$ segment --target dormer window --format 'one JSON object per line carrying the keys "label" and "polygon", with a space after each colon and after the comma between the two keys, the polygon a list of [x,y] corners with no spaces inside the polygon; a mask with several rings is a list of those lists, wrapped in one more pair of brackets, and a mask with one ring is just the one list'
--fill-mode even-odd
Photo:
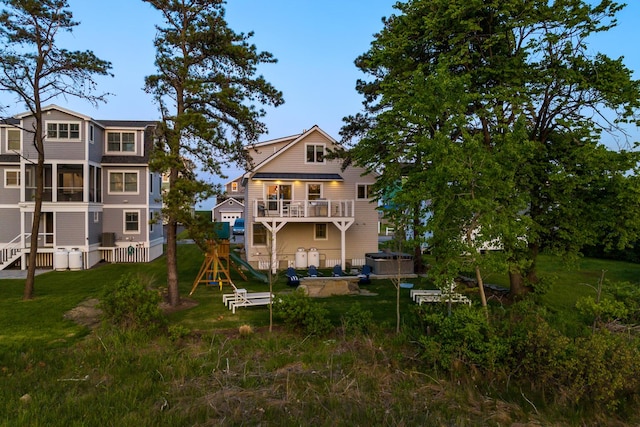
{"label": "dormer window", "polygon": [[306,163],[324,163],[324,152],[325,148],[324,144],[306,144]]}
{"label": "dormer window", "polygon": [[49,122],[47,125],[47,139],[52,140],[80,140],[80,123],[50,122]]}
{"label": "dormer window", "polygon": [[238,190],[238,183],[236,182],[232,182],[231,185],[231,191],[233,192],[237,192]]}
{"label": "dormer window", "polygon": [[135,152],[135,132],[107,132],[107,152],[128,152],[132,153]]}

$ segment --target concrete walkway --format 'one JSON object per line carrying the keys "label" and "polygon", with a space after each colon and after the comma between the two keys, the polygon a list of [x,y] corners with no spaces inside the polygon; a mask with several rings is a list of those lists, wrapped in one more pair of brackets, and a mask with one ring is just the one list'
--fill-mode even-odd
{"label": "concrete walkway", "polygon": [[[25,279],[27,275],[27,270],[10,269],[6,270],[0,270],[0,279]],[[37,275],[52,271],[54,271],[50,269],[37,269],[35,273]]]}

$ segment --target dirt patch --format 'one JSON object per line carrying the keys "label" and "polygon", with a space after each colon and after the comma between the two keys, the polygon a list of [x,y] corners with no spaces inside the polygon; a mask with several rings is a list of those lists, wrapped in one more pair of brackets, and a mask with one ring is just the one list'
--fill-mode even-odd
{"label": "dirt patch", "polygon": [[95,298],[91,298],[82,302],[77,306],[63,315],[65,319],[71,320],[80,325],[91,328],[95,328],[100,324],[102,315],[102,310],[98,308],[99,300]]}
{"label": "dirt patch", "polygon": [[[80,325],[92,328],[96,327],[101,323],[103,311],[98,307],[99,303],[99,300],[95,298],[91,298],[84,301],[74,308],[65,313],[63,317],[66,319],[71,320]],[[160,308],[164,314],[168,314],[192,308],[198,305],[198,302],[189,298],[181,298],[180,304],[174,307],[165,302],[160,304]]]}

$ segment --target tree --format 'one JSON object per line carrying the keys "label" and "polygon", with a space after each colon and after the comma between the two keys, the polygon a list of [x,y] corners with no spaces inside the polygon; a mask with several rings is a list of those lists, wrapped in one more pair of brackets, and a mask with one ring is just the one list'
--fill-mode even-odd
{"label": "tree", "polygon": [[191,216],[190,209],[193,204],[212,195],[216,189],[184,167],[189,163],[200,166],[201,171],[222,177],[221,166],[227,162],[233,162],[245,168],[250,160],[243,146],[244,142],[253,143],[267,129],[259,119],[265,115],[264,109],[255,109],[254,102],[278,106],[283,102],[282,94],[260,76],[256,76],[258,64],[277,62],[270,53],[257,51],[256,46],[248,43],[253,34],[236,33],[229,28],[224,18],[223,0],[144,0],[162,13],[166,27],[157,27],[158,34],[155,40],[157,74],[146,77],[145,89],[154,96],[162,116],[156,147],[152,160],[152,167],[169,174],[169,189],[163,198],[165,207],[163,213],[167,223],[167,276],[170,304],[176,306],[179,302],[176,250],[176,227],[179,221],[189,225]]}
{"label": "tree", "polygon": [[84,99],[94,104],[105,100],[105,95],[93,95],[96,85],[93,75],[109,75],[111,64],[98,58],[90,51],[69,51],[56,44],[56,38],[60,32],[71,32],[78,23],[73,21],[73,17],[66,0],[0,0],[0,3],[6,7],[0,14],[0,90],[10,93],[32,113],[35,121],[32,129],[22,129],[32,135],[35,148],[37,152],[35,201],[28,262],[28,269],[24,292],[24,299],[32,299],[34,295],[34,287],[39,228],[42,206],[44,185],[43,180],[45,156],[43,117],[43,104],[61,96],[71,96]]}
{"label": "tree", "polygon": [[[607,0],[593,6],[581,0],[487,1],[414,0],[395,5],[400,13],[384,20],[384,27],[372,43],[370,50],[356,59],[356,65],[371,78],[357,83],[357,89],[364,97],[365,113],[345,118],[343,139],[360,138],[350,154],[356,162],[383,173],[383,186],[399,180],[398,163],[404,163],[405,184],[397,199],[429,201],[425,232],[432,232],[431,242],[441,263],[460,261],[460,254],[466,253],[478,276],[482,264],[495,261],[495,257],[478,257],[478,250],[488,243],[499,241],[503,248],[500,261],[509,271],[512,293],[521,295],[538,282],[536,260],[541,250],[553,250],[564,255],[575,255],[584,244],[602,241],[625,246],[639,233],[636,169],[638,153],[610,150],[601,144],[602,132],[621,133],[620,124],[632,120],[640,104],[640,86],[620,59],[612,59],[603,54],[588,55],[587,37],[615,26],[615,15],[623,6]],[[618,209],[624,201],[626,207],[612,216],[611,202]]]}

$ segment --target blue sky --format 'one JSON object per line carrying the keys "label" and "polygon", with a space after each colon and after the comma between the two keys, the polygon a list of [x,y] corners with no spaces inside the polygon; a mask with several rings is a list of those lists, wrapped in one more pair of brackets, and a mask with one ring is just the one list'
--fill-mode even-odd
{"label": "blue sky", "polygon": [[[285,104],[277,108],[269,108],[265,119],[270,133],[263,140],[295,134],[316,124],[336,138],[344,117],[361,109],[361,99],[355,91],[356,80],[361,76],[354,64],[355,58],[367,50],[375,32],[382,28],[381,18],[391,13],[394,0],[368,0],[364,1],[326,0],[321,2],[314,0],[229,0],[226,7],[228,24],[236,32],[256,32],[251,40],[259,50],[271,52],[279,63],[262,65],[260,72],[270,83],[283,92]],[[95,109],[85,102],[69,100],[68,107],[82,111],[95,118],[116,119],[154,119],[158,117],[157,109],[142,89],[144,76],[154,73],[154,24],[159,23],[160,16],[147,4],[137,0],[68,0],[75,19],[81,22],[69,39],[74,48],[90,49],[101,58],[112,62],[115,77],[100,79],[102,91],[113,93],[107,104]]]}
{"label": "blue sky", "polygon": [[[357,56],[367,51],[375,33],[382,28],[381,18],[394,12],[395,0],[227,0],[227,22],[235,32],[256,32],[251,40],[259,50],[271,52],[279,62],[261,67],[260,73],[278,89],[283,92],[285,104],[277,108],[267,108],[268,113],[264,120],[270,132],[260,139],[264,140],[295,134],[316,124],[338,140],[343,117],[361,111],[362,98],[355,90],[356,80],[362,76],[355,67],[354,61]],[[142,90],[144,77],[155,72],[153,39],[155,35],[154,25],[160,23],[160,16],[152,7],[140,0],[69,0],[70,8],[79,24],[70,35],[59,38],[60,45],[70,49],[91,49],[98,57],[112,62],[114,78],[99,78],[99,91],[112,93],[107,104],[102,104],[96,109],[85,101],[72,99],[55,101],[60,105],[98,119],[126,119],[155,120],[158,116],[157,109],[148,95]],[[593,53],[601,51],[613,57],[625,56],[625,65],[635,71],[635,78],[640,78],[640,50],[636,44],[640,39],[640,0],[629,0],[629,4],[619,16],[619,25],[607,34],[597,36],[592,43]],[[240,173],[232,168],[228,173],[233,177]]]}

